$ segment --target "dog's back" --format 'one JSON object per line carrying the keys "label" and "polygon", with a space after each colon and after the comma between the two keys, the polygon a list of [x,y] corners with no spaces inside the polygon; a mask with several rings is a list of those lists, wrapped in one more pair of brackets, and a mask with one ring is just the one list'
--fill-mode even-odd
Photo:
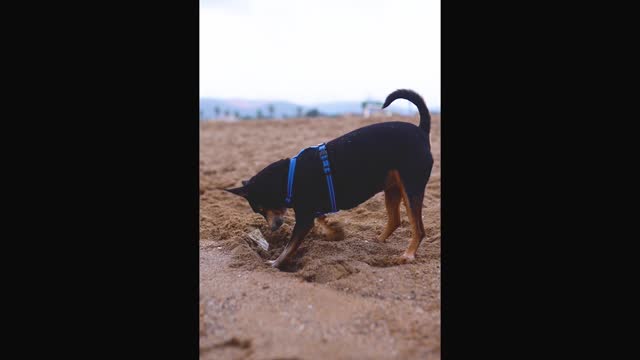
{"label": "dog's back", "polygon": [[404,122],[386,122],[363,127],[333,140],[327,143],[327,149],[331,162],[335,180],[336,198],[340,200],[338,206],[342,209],[348,209],[356,206],[384,189],[390,171],[396,170],[405,178],[420,180],[417,186],[428,181],[433,163],[427,134],[415,125]]}
{"label": "dog's back", "polygon": [[[423,193],[431,172],[433,161],[430,149],[429,135],[430,129],[430,115],[422,98],[416,93],[410,90],[396,90],[388,96],[383,107],[387,106],[396,99],[401,98],[407,99],[417,106],[420,114],[420,126],[405,122],[385,122],[362,127],[330,141],[326,143],[334,182],[336,203],[339,209],[344,210],[355,207],[389,186],[390,176],[395,170],[398,181],[402,182],[403,188],[409,195],[418,197]],[[297,172],[296,186],[300,204],[323,204],[325,209],[329,209],[329,195],[322,175],[322,166],[313,151],[301,154],[299,163],[300,168]]]}

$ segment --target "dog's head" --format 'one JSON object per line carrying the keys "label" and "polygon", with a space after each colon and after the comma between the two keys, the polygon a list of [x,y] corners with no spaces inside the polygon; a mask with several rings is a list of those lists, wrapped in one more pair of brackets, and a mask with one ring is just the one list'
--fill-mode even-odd
{"label": "dog's head", "polygon": [[273,204],[268,197],[260,196],[261,195],[259,191],[250,185],[248,181],[243,181],[243,186],[237,188],[225,189],[227,191],[244,198],[248,201],[250,206],[254,212],[263,216],[269,225],[272,231],[277,230],[284,222],[284,215],[286,214],[287,208],[282,206],[282,204]]}
{"label": "dog's head", "polygon": [[260,187],[254,182],[246,181],[242,181],[243,186],[225,190],[229,192],[242,197],[246,199],[254,212],[263,216],[269,225],[272,231],[277,230],[284,222],[284,217],[287,211],[286,207],[281,199],[275,199],[272,194],[262,191],[266,189]]}
{"label": "dog's head", "polygon": [[247,181],[242,181],[242,186],[235,188],[225,190],[246,199],[254,212],[262,215],[269,225],[272,231],[276,230],[284,223],[284,219],[287,209],[285,202],[288,171],[289,163],[289,159],[282,159],[271,164]]}

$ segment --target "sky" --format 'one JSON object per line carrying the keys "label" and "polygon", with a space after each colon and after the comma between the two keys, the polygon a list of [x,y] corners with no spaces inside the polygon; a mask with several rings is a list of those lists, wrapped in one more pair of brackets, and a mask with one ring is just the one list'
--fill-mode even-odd
{"label": "sky", "polygon": [[323,102],[344,101],[382,100],[392,91],[399,88],[413,89],[422,95],[429,107],[440,107],[440,0],[200,0],[200,97],[235,98],[262,100],[281,100],[307,105]]}

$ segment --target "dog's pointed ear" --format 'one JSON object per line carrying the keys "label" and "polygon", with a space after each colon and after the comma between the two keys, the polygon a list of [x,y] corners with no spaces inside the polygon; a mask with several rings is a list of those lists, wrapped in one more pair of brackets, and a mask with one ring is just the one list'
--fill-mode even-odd
{"label": "dog's pointed ear", "polygon": [[241,187],[229,189],[223,189],[226,191],[242,197],[247,198],[248,196],[248,191],[246,187],[244,186]]}
{"label": "dog's pointed ear", "polygon": [[248,181],[244,180],[242,182],[243,187],[244,185],[245,187],[248,183]]}

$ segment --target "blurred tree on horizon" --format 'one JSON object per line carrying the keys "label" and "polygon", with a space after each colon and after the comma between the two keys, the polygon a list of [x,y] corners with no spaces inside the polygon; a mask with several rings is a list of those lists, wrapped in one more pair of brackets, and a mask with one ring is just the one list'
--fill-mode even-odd
{"label": "blurred tree on horizon", "polygon": [[310,117],[317,117],[323,115],[316,109],[310,109],[305,115],[305,116]]}

